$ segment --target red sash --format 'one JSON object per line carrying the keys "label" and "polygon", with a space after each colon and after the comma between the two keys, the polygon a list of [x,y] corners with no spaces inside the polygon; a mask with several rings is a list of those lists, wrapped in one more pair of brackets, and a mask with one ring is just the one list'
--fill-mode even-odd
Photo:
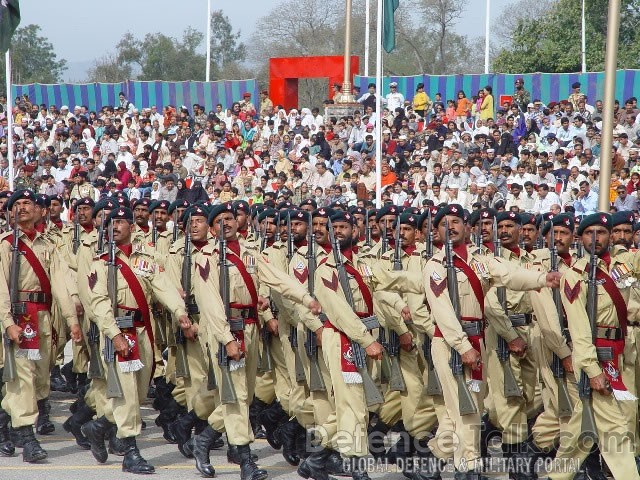
{"label": "red sash", "polygon": [[147,334],[153,349],[154,341],[150,317],[150,308],[141,285],[136,276],[127,263],[120,258],[116,257],[116,264],[130,289],[133,296],[137,304],[143,320]]}
{"label": "red sash", "polygon": [[236,254],[232,252],[227,252],[227,259],[233,263],[236,266],[246,285],[250,295],[252,303],[251,307],[257,307],[258,301],[258,294],[252,276],[248,272],[244,264],[240,258]]}
{"label": "red sash", "polygon": [[[37,276],[42,292],[46,293],[50,299],[51,291],[51,284],[48,276],[44,268],[32,249],[27,246],[20,238],[18,241],[18,247],[33,270],[34,274]],[[3,239],[11,244],[13,244],[13,233]]]}
{"label": "red sash", "polygon": [[478,301],[481,308],[482,315],[484,318],[484,293],[481,282],[473,269],[465,262],[458,256],[454,256],[453,261],[455,267],[461,269],[469,281],[473,291]]}
{"label": "red sash", "polygon": [[596,280],[601,281],[604,289],[610,297],[617,314],[619,325],[626,339],[628,317],[627,306],[619,290],[610,276],[599,268],[596,271]]}
{"label": "red sash", "polygon": [[349,263],[344,263],[345,268],[346,272],[353,276],[357,283],[360,290],[367,309],[366,315],[368,316],[373,314],[373,301],[371,293],[369,289],[361,275],[354,266]]}

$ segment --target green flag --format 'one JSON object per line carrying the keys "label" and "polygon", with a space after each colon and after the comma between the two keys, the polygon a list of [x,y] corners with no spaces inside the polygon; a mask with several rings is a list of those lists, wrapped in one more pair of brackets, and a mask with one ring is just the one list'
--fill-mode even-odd
{"label": "green flag", "polygon": [[396,44],[395,34],[394,15],[395,10],[398,8],[399,0],[383,0],[383,48],[388,53],[392,52],[395,48]]}
{"label": "green flag", "polygon": [[16,29],[20,22],[20,17],[19,0],[0,0],[0,53],[3,54],[9,49],[11,37]]}

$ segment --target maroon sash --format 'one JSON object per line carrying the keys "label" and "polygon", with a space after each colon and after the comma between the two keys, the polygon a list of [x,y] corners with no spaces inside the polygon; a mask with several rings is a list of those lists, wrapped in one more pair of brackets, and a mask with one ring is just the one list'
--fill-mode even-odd
{"label": "maroon sash", "polygon": [[364,281],[361,275],[354,266],[349,263],[344,263],[345,268],[346,272],[353,276],[357,283],[363,297],[367,309],[366,316],[373,315],[373,301],[371,293],[369,288]]}
{"label": "maroon sash", "polygon": [[610,276],[599,268],[596,270],[596,280],[601,281],[603,287],[611,299],[616,311],[620,327],[626,339],[628,317],[627,306],[619,290]]}

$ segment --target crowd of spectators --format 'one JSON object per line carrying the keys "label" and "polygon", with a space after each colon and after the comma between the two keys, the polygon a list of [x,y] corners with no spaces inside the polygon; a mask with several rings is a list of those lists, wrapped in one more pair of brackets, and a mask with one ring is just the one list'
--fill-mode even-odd
{"label": "crowd of spectators", "polygon": [[[321,206],[340,201],[348,205],[364,205],[376,197],[376,132],[381,131],[382,201],[405,206],[421,207],[432,204],[458,203],[471,210],[486,206],[537,213],[573,211],[578,215],[595,212],[600,194],[609,196],[612,209],[637,211],[640,194],[640,122],[636,98],[625,99],[622,107],[617,100],[615,107],[612,175],[609,192],[598,192],[603,106],[600,100],[587,99],[576,82],[568,99],[532,99],[521,78],[516,80],[510,104],[496,105],[490,85],[470,97],[462,90],[452,100],[435,93],[431,97],[420,83],[415,92],[400,92],[393,82],[381,100],[384,110],[377,116],[375,84],[363,94],[353,89],[361,108],[352,116],[338,118],[326,115],[318,107],[286,110],[272,103],[265,89],[254,103],[249,92],[231,106],[218,105],[208,113],[202,105],[141,108],[129,102],[122,92],[117,105],[90,112],[86,106],[32,104],[27,96],[16,98],[11,105],[0,95],[0,191],[9,189],[8,140],[14,143],[14,188],[28,187],[49,195],[62,194],[68,207],[77,197],[115,195],[121,189],[131,200],[139,198],[220,202],[243,199],[251,203],[288,200],[296,203],[311,197]],[[9,127],[6,113],[9,105],[13,110],[13,125]]]}

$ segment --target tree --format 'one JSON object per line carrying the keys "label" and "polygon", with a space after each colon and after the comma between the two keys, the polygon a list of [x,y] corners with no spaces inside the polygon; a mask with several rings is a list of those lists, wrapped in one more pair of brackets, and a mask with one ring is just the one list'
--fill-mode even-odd
{"label": "tree", "polygon": [[[553,0],[547,10],[541,11],[539,16],[532,18],[517,14],[511,43],[501,50],[495,59],[493,66],[494,71],[510,73],[539,72],[575,72],[581,70],[581,0]],[[586,52],[587,66],[590,71],[598,71],[603,69],[607,32],[608,0],[589,0],[585,9],[587,48]],[[618,58],[618,68],[636,69],[640,66],[640,0],[622,0],[620,23],[620,34]]]}
{"label": "tree", "polygon": [[446,53],[447,43],[454,39],[450,31],[458,20],[459,20],[466,5],[466,0],[422,0],[421,10],[422,9],[424,18],[431,21],[427,23],[427,28],[435,33],[438,54],[436,63],[438,69],[442,72],[446,72],[448,63]]}
{"label": "tree", "polygon": [[[67,68],[65,59],[58,59],[53,46],[47,38],[39,35],[41,29],[38,25],[30,24],[16,30],[12,38],[11,48],[12,66],[12,81],[16,84],[39,83],[56,83],[62,81],[62,75]],[[4,86],[5,59],[3,55],[0,64],[0,76]]]}
{"label": "tree", "polygon": [[211,60],[221,68],[223,68],[230,63],[241,63],[245,61],[247,55],[245,43],[239,42],[240,36],[240,31],[233,33],[231,24],[228,17],[223,14],[222,10],[215,10],[211,16],[211,40],[210,44],[211,54]]}
{"label": "tree", "polygon": [[125,81],[131,78],[132,74],[132,68],[130,64],[125,63],[121,63],[118,57],[115,53],[112,53],[95,60],[93,65],[88,72],[87,82],[92,82],[115,83]]}

